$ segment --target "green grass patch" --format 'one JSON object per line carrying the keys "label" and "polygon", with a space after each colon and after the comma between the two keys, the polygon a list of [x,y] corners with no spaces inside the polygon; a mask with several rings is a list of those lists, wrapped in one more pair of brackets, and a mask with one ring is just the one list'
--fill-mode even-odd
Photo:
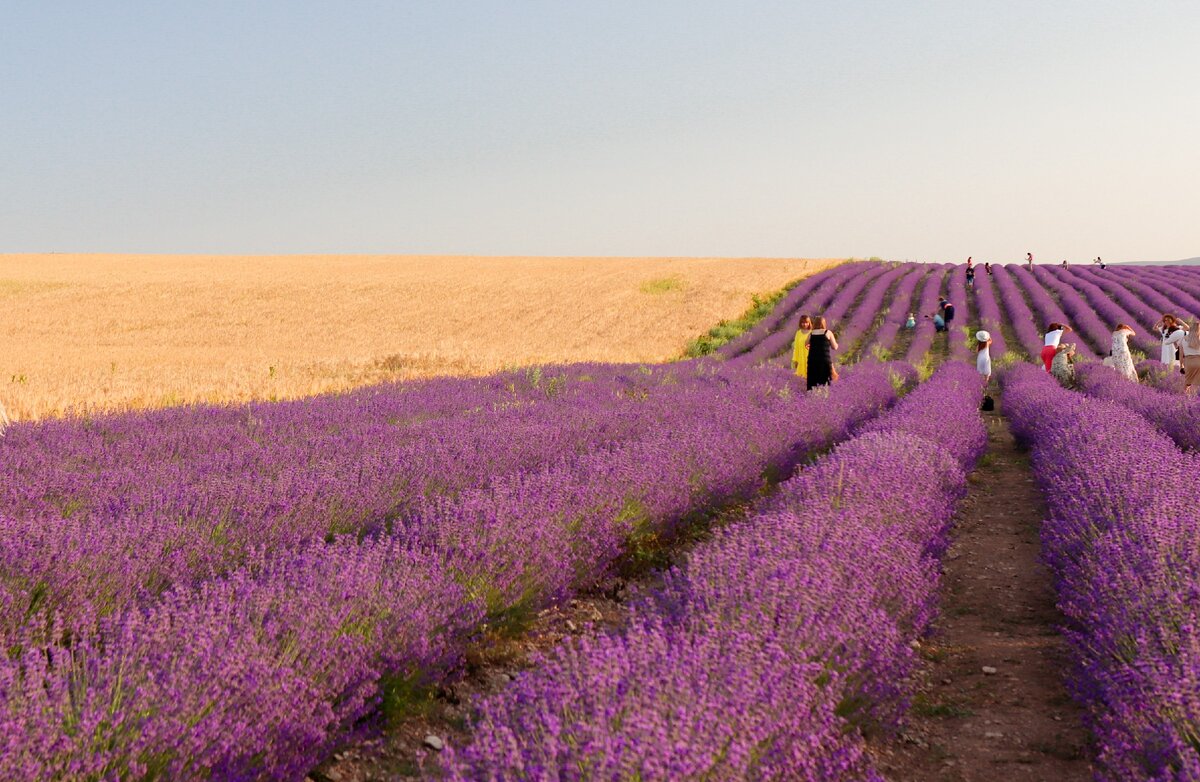
{"label": "green grass patch", "polygon": [[651,295],[661,295],[676,291],[681,291],[687,286],[682,278],[677,275],[645,281],[639,287],[640,293]]}
{"label": "green grass patch", "polygon": [[380,681],[381,712],[388,724],[394,725],[407,718],[427,714],[435,703],[435,690],[420,673],[384,675]]}
{"label": "green grass patch", "polygon": [[912,707],[913,713],[919,716],[932,717],[946,717],[953,718],[971,716],[975,713],[968,707],[951,702],[936,702],[923,693],[918,693],[914,699]]}
{"label": "green grass patch", "polygon": [[727,343],[752,328],[768,315],[790,290],[799,285],[802,279],[798,279],[790,282],[782,289],[773,293],[752,295],[751,306],[734,320],[723,320],[704,334],[690,341],[684,351],[684,358],[694,358],[710,355]]}

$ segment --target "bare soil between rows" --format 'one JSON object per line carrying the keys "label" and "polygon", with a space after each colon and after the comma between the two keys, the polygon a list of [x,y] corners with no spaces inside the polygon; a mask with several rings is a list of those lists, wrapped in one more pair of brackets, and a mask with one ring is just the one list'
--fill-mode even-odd
{"label": "bare soil between rows", "polygon": [[957,516],[953,540],[944,563],[941,610],[931,636],[922,643],[923,666],[907,728],[896,741],[872,746],[880,772],[896,782],[939,780],[950,782],[1050,780],[1088,780],[1092,777],[1087,755],[1087,734],[1063,683],[1069,659],[1065,641],[1057,630],[1063,620],[1056,608],[1051,575],[1040,560],[1039,526],[1045,510],[1025,453],[1019,450],[1000,411],[984,414],[989,431],[989,448],[971,479],[971,486]]}

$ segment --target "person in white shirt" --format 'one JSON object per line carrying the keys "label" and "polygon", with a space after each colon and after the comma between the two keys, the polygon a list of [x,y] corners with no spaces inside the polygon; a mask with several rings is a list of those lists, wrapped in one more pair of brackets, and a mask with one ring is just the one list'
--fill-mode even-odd
{"label": "person in white shirt", "polygon": [[1043,361],[1046,372],[1050,372],[1053,360],[1057,352],[1057,348],[1064,333],[1074,331],[1069,325],[1053,322],[1048,325],[1044,338],[1044,346],[1041,353],[1041,357]]}
{"label": "person in white shirt", "polygon": [[1173,371],[1179,368],[1177,353],[1177,347],[1186,335],[1186,326],[1173,316],[1164,313],[1154,327],[1160,335],[1162,342],[1160,358],[1161,362]]}

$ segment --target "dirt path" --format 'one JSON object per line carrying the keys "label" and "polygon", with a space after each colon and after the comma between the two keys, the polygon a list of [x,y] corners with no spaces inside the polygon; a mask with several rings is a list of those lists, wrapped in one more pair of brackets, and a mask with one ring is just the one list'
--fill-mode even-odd
{"label": "dirt path", "polygon": [[1086,780],[1092,775],[1085,757],[1086,733],[1061,681],[1068,652],[1056,629],[1062,618],[1055,608],[1051,576],[1039,560],[1038,526],[1044,508],[1025,454],[1017,450],[1005,420],[997,413],[984,413],[989,429],[989,449],[972,479],[970,491],[959,512],[954,539],[945,562],[941,614],[934,632],[920,649],[926,661],[908,728],[897,742],[878,749],[879,768],[889,779],[961,781]]}

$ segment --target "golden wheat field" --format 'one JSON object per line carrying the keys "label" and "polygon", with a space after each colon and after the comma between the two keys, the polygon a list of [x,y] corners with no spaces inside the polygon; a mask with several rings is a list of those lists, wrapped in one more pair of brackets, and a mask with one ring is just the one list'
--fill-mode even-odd
{"label": "golden wheat field", "polygon": [[186,403],[289,398],[385,380],[444,374],[480,374],[515,365],[573,361],[656,361],[676,357],[688,341],[721,319],[740,315],[754,293],[766,293],[837,262],[807,259],[572,258],[395,256],[251,256],[11,255],[0,255],[0,402],[14,420],[55,416],[70,411],[96,411]]}

